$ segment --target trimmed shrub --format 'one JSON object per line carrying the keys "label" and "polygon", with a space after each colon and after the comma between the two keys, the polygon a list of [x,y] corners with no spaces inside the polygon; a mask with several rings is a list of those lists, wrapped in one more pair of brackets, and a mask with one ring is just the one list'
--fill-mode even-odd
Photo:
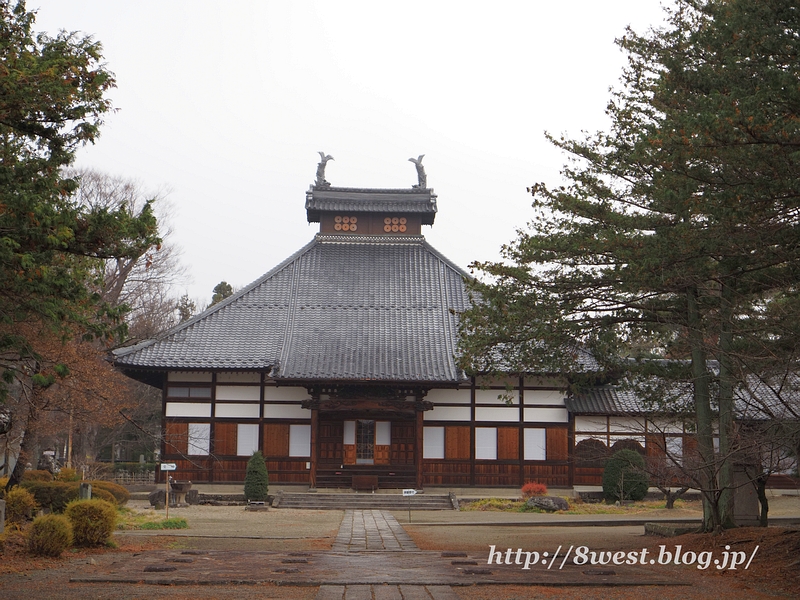
{"label": "trimmed shrub", "polygon": [[266,501],[268,498],[268,473],[262,453],[259,451],[255,451],[249,460],[247,465],[244,486],[244,492],[245,500],[250,501]]}
{"label": "trimmed shrub", "polygon": [[28,470],[24,472],[21,481],[24,482],[43,481],[41,482],[51,481],[55,480],[53,474],[46,470],[37,469],[39,470]]}
{"label": "trimmed shrub", "polygon": [[645,470],[645,463],[643,457],[637,452],[626,448],[613,454],[605,463],[602,481],[604,496],[607,500],[614,501],[632,500],[637,501],[642,499],[646,496],[649,485],[649,480]]}
{"label": "trimmed shrub", "polygon": [[40,507],[49,509],[55,513],[63,513],[68,503],[79,498],[79,482],[67,482],[53,481],[43,482],[33,481],[31,482],[23,482],[22,486],[33,494]]}
{"label": "trimmed shrub", "polygon": [[31,526],[28,535],[28,548],[31,553],[40,556],[57,557],[72,544],[73,536],[71,523],[67,518],[61,515],[50,514],[37,517]]}
{"label": "trimmed shrub", "polygon": [[73,540],[76,546],[97,546],[107,544],[116,526],[118,514],[115,506],[107,501],[98,499],[90,500],[79,500],[71,502],[67,505],[64,515],[70,520],[73,531]]}
{"label": "trimmed shrub", "polygon": [[93,493],[97,489],[102,489],[112,494],[116,500],[116,504],[122,506],[126,504],[130,498],[130,494],[127,489],[120,485],[109,481],[97,480],[87,482],[92,485]]}
{"label": "trimmed shrub", "polygon": [[537,496],[546,496],[548,492],[546,484],[541,483],[537,482],[526,482],[524,486],[521,489],[523,499],[526,499]]}
{"label": "trimmed shrub", "polygon": [[113,494],[105,489],[99,487],[95,488],[93,485],[92,490],[92,498],[95,499],[95,498],[107,501],[116,507],[118,505],[117,501]]}
{"label": "trimmed shrub", "polygon": [[80,481],[81,477],[75,469],[67,467],[63,467],[56,476],[55,479],[58,481],[63,481],[67,482],[76,481]]}
{"label": "trimmed shrub", "polygon": [[34,496],[27,489],[17,486],[7,492],[5,496],[6,508],[6,523],[22,524],[31,518],[33,513],[37,508],[37,503]]}

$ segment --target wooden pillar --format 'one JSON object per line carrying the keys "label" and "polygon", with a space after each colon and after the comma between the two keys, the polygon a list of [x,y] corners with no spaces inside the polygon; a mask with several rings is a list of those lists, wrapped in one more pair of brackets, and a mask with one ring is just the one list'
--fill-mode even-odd
{"label": "wooden pillar", "polygon": [[311,408],[311,446],[310,467],[309,480],[310,488],[312,489],[316,488],[316,475],[318,455],[318,408]]}
{"label": "wooden pillar", "polygon": [[416,486],[416,489],[423,489],[423,467],[422,458],[423,454],[422,450],[423,438],[423,411],[418,409],[416,413],[416,428],[414,449],[415,453]]}

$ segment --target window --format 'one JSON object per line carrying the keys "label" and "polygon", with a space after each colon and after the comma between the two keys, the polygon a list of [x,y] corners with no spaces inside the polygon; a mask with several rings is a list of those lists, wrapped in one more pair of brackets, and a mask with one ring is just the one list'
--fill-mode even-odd
{"label": "window", "polygon": [[375,427],[375,421],[371,420],[358,420],[356,423],[356,464],[374,464]]}
{"label": "window", "polygon": [[387,421],[377,421],[376,424],[376,434],[375,441],[376,445],[391,445],[391,422]]}
{"label": "window", "polygon": [[203,398],[207,399],[211,398],[211,387],[202,387],[174,386],[172,385],[168,387],[167,396],[173,398]]}
{"label": "window", "polygon": [[445,459],[445,438],[444,427],[423,427],[423,459]]}
{"label": "window", "polygon": [[475,432],[476,447],[475,450],[475,458],[479,460],[497,460],[497,428],[485,427],[476,427]]}
{"label": "window", "polygon": [[524,460],[546,460],[546,429],[540,428],[526,428],[524,431]]}
{"label": "window", "polygon": [[188,423],[188,455],[208,455],[210,451],[210,424],[206,423]]}
{"label": "window", "polygon": [[289,428],[289,457],[311,457],[311,425],[292,424]]}
{"label": "window", "polygon": [[682,465],[683,455],[683,437],[672,437],[668,436],[665,438],[666,452],[670,459],[679,465]]}
{"label": "window", "polygon": [[238,424],[237,431],[237,456],[251,456],[258,448],[258,424]]}

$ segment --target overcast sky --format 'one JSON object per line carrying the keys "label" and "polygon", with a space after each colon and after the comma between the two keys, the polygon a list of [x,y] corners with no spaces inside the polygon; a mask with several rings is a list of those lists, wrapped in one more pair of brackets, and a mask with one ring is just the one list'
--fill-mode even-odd
{"label": "overcast sky", "polygon": [[639,33],[664,22],[659,0],[585,0],[493,2],[418,1],[312,1],[28,0],[28,9],[38,9],[36,31],[83,31],[101,41],[108,68],[116,74],[118,88],[110,94],[118,111],[107,118],[98,143],[81,151],[76,165],[134,179],[153,191],[167,189],[175,209],[173,238],[192,277],[175,291],[208,304],[212,288],[223,279],[240,289],[310,241],[319,225],[305,222],[305,193],[314,178],[320,150],[332,155],[325,177],[334,186],[401,188],[417,183],[415,166],[406,159],[423,154],[429,185],[438,196],[439,211],[435,224],[422,230],[433,246],[465,269],[471,261],[497,259],[499,251],[532,216],[526,187],[540,181],[558,185],[565,157],[544,139],[544,133],[577,135],[607,127],[605,107],[626,59],[614,42],[629,25]]}

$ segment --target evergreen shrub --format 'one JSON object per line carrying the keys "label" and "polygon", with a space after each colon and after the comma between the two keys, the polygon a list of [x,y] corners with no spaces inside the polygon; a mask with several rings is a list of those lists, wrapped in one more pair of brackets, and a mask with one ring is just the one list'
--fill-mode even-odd
{"label": "evergreen shrub", "polygon": [[247,465],[244,486],[244,495],[246,501],[267,501],[268,497],[268,471],[261,451],[255,451],[249,460]]}
{"label": "evergreen shrub", "polygon": [[38,508],[35,497],[27,489],[17,486],[6,493],[5,497],[6,507],[6,523],[22,524],[32,517],[32,513]]}
{"label": "evergreen shrub", "polygon": [[602,481],[604,496],[608,501],[641,500],[646,496],[649,485],[649,480],[645,470],[645,463],[643,458],[638,452],[627,449],[623,449],[614,453],[605,463]]}
{"label": "evergreen shrub", "polygon": [[73,529],[73,540],[76,546],[97,546],[107,544],[116,526],[118,514],[115,506],[107,501],[99,499],[90,500],[79,500],[71,502],[66,506],[65,515],[70,521]]}
{"label": "evergreen shrub", "polygon": [[44,509],[48,509],[55,513],[63,513],[68,503],[79,498],[79,482],[45,481],[23,481],[21,486],[33,494],[39,506]]}
{"label": "evergreen shrub", "polygon": [[81,477],[74,468],[67,467],[63,467],[58,473],[55,477],[56,480],[68,482],[73,481],[80,481]]}
{"label": "evergreen shrub", "polygon": [[93,493],[98,489],[102,489],[112,494],[116,500],[116,504],[123,506],[127,503],[130,498],[130,494],[127,489],[120,485],[113,482],[101,480],[95,480],[87,482],[92,485]]}
{"label": "evergreen shrub", "polygon": [[116,499],[112,493],[101,487],[96,487],[92,486],[92,499],[96,499],[95,498],[107,501],[113,505],[117,506],[118,504]]}
{"label": "evergreen shrub", "polygon": [[46,470],[39,469],[35,470],[26,470],[23,474],[21,481],[23,482],[44,481],[53,481],[54,479],[53,474]]}
{"label": "evergreen shrub", "polygon": [[32,524],[28,533],[28,547],[30,552],[35,555],[53,557],[57,557],[72,544],[73,537],[72,526],[69,520],[62,515],[49,514],[37,517]]}

